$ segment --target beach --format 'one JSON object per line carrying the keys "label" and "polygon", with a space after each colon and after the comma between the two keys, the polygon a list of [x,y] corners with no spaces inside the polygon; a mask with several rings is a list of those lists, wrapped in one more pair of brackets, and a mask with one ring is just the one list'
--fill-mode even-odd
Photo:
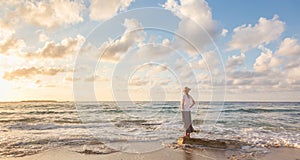
{"label": "beach", "polygon": [[164,160],[199,160],[197,159],[206,160],[226,160],[224,159],[236,160],[240,159],[241,160],[247,159],[248,160],[299,160],[300,158],[300,149],[286,148],[274,148],[270,150],[270,153],[263,155],[255,155],[239,154],[235,152],[228,150],[204,149],[182,149],[174,150],[166,148],[158,151],[147,153],[141,154],[125,153],[119,152],[107,154],[83,154],[70,151],[70,149],[66,148],[59,148],[50,150],[34,155],[24,157],[14,158],[0,158],[0,160],[100,160],[131,160],[135,159],[140,160],[140,159],[149,160],[157,160],[155,159]]}
{"label": "beach", "polygon": [[[21,102],[17,103],[0,103],[0,124],[0,159],[22,160],[41,159],[114,159],[170,159],[174,160],[185,159],[276,159],[293,160],[300,159],[299,153],[299,123],[300,103],[284,102],[227,102],[221,105],[204,102],[196,102],[199,104],[192,111],[193,126],[201,133],[192,133],[191,137],[197,139],[208,140],[208,144],[185,144],[181,146],[177,145],[177,141],[184,133],[179,106],[179,102],[158,102],[154,103],[140,102],[136,105],[130,103],[94,102],[75,103],[71,102]],[[224,140],[231,142],[236,142],[242,145],[234,144],[227,148],[219,148],[211,143],[220,142]]]}

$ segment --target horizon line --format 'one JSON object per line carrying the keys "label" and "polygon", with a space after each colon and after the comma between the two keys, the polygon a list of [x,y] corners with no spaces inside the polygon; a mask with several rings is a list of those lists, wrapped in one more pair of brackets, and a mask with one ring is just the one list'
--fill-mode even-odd
{"label": "horizon line", "polygon": [[[115,101],[111,100],[99,101],[91,101],[85,100],[81,101],[67,100],[50,100],[44,99],[46,100],[28,100],[10,101],[0,101],[0,103],[16,103],[33,102],[58,102],[56,103],[63,102],[132,102],[130,101]],[[289,101],[279,100],[281,101],[275,100],[233,100],[215,101],[203,100],[197,101],[196,99],[196,102],[230,102],[262,102],[267,103],[274,102],[281,103],[285,102],[296,103],[300,102],[300,101]],[[166,100],[164,101],[153,101],[156,102],[178,102],[181,100]],[[152,101],[144,100],[140,100],[136,101],[133,102],[150,102]]]}

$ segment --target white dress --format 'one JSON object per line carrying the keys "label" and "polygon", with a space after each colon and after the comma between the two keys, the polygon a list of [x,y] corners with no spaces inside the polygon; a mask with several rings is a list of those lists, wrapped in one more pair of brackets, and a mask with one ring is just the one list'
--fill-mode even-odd
{"label": "white dress", "polygon": [[183,94],[183,98],[182,98],[184,103],[183,110],[184,111],[190,111],[190,107],[192,104],[194,100],[193,99],[191,95],[188,96],[187,94]]}
{"label": "white dress", "polygon": [[186,131],[186,133],[190,133],[194,131],[194,129],[192,125],[191,115],[190,108],[191,104],[192,106],[193,100],[192,96],[190,96],[188,97],[185,93],[183,96],[183,100],[184,104],[182,112],[182,119],[184,124],[184,128]]}

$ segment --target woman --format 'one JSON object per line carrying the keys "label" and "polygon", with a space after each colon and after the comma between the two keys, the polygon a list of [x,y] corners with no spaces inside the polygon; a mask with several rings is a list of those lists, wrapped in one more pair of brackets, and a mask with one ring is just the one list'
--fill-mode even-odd
{"label": "woman", "polygon": [[186,131],[186,135],[185,136],[186,138],[190,138],[190,133],[195,131],[192,125],[191,114],[191,113],[190,109],[194,106],[195,102],[191,95],[189,95],[189,92],[191,89],[187,87],[184,87],[183,92],[184,93],[183,96],[181,103],[182,111],[182,119],[184,123],[184,127]]}

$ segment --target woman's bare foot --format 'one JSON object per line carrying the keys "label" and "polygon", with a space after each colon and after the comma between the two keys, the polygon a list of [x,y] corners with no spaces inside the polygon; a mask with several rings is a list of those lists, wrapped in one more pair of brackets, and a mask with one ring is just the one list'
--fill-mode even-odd
{"label": "woman's bare foot", "polygon": [[190,133],[186,133],[185,139],[186,138],[190,138]]}

